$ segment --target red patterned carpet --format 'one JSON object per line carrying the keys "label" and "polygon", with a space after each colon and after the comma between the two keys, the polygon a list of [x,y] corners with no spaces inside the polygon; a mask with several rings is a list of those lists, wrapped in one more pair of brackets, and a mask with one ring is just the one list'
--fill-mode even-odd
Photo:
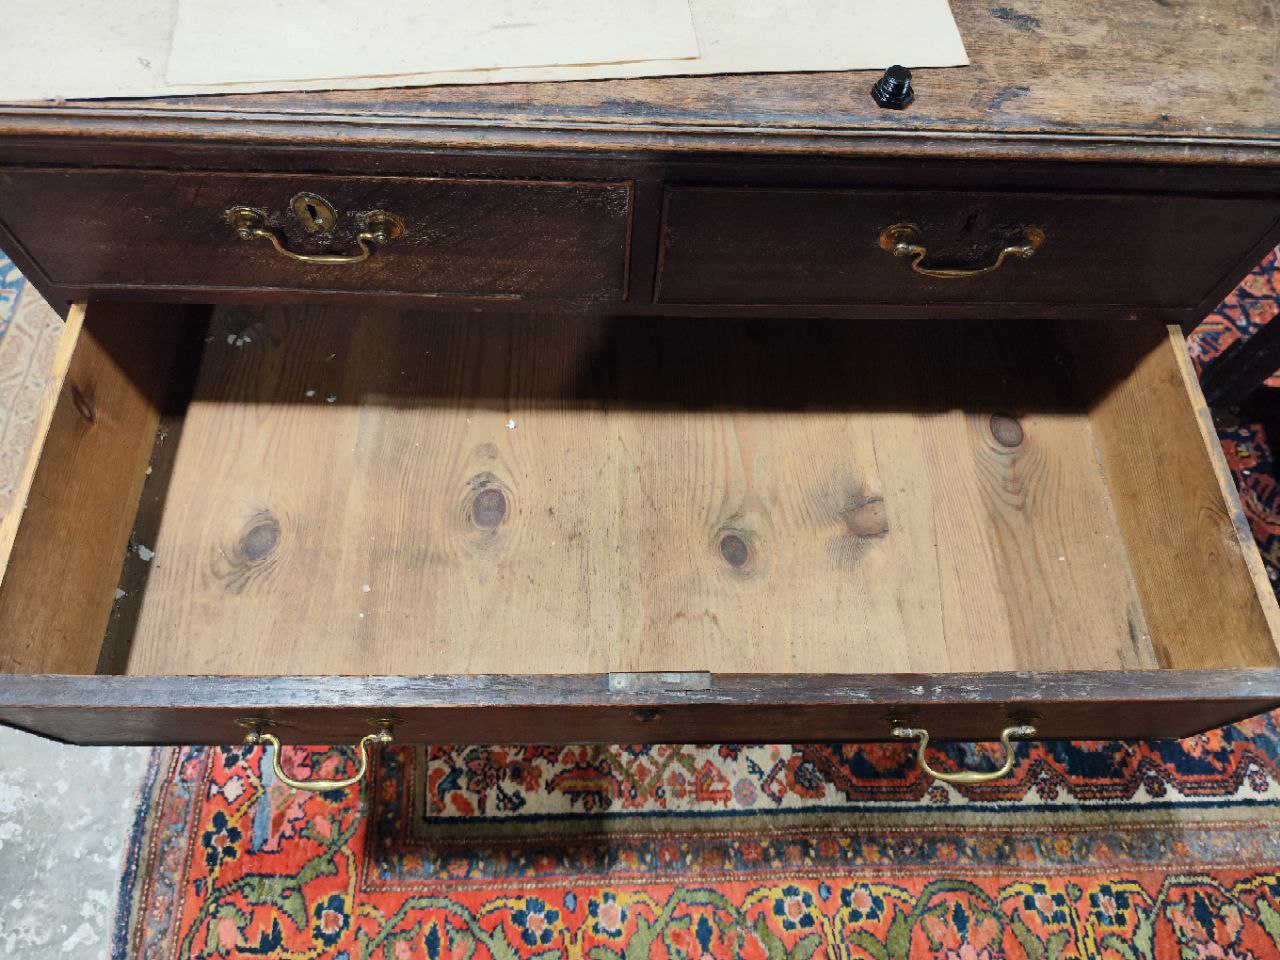
{"label": "red patterned carpet", "polygon": [[[1005,959],[1280,958],[1280,712],[1189,740],[1164,743],[1082,742],[1019,744],[1015,773],[996,784],[952,789],[919,776],[907,745],[838,745],[387,748],[363,791],[299,794],[276,782],[258,749],[157,749],[143,791],[122,885],[115,958],[261,957],[351,960],[700,957]],[[1264,424],[1226,422],[1223,439],[1273,577],[1280,549],[1275,477]],[[1273,255],[1207,323],[1194,347],[1205,358],[1277,313],[1277,262]],[[291,750],[288,760],[305,776],[345,770],[345,753],[318,748]],[[982,747],[947,746],[946,762],[972,765]]]}

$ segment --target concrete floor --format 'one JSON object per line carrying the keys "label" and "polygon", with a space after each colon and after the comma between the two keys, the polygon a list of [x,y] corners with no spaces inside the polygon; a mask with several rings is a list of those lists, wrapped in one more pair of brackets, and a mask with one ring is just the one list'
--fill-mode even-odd
{"label": "concrete floor", "polygon": [[[108,957],[122,857],[132,822],[135,796],[147,761],[147,749],[71,748],[0,727],[0,957],[18,960],[101,960]],[[44,384],[62,323],[0,254],[0,447],[0,516],[17,506],[13,501],[18,472],[32,444]]]}
{"label": "concrete floor", "polygon": [[149,751],[142,748],[89,748],[62,745],[0,727],[0,956],[33,960],[101,960],[109,956],[118,882],[136,799]]}

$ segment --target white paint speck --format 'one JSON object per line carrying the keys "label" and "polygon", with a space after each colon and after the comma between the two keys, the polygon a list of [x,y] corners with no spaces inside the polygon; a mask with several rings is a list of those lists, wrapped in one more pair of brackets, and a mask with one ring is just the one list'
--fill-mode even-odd
{"label": "white paint speck", "polygon": [[309,389],[305,391],[305,396],[308,398],[314,398],[316,395],[316,389]]}
{"label": "white paint speck", "polygon": [[506,425],[509,430],[514,430],[516,426],[515,419],[509,419]]}
{"label": "white paint speck", "polygon": [[242,347],[247,344],[252,342],[251,337],[242,334],[238,335],[233,333],[227,336],[227,344],[237,347]]}
{"label": "white paint speck", "polygon": [[1057,559],[1060,561],[1065,561],[1065,555],[1059,555]]}
{"label": "white paint speck", "polygon": [[128,595],[126,591],[118,587],[115,590],[115,599],[118,600],[123,598]]}
{"label": "white paint speck", "polygon": [[371,591],[371,586],[368,584],[364,584],[362,587],[362,592],[367,593]]}
{"label": "white paint speck", "polygon": [[326,398],[326,402],[331,404],[336,403],[337,397],[331,394]]}
{"label": "white paint speck", "polygon": [[155,555],[155,552],[144,545],[138,544],[136,548],[136,552],[139,558],[145,562],[151,561]]}

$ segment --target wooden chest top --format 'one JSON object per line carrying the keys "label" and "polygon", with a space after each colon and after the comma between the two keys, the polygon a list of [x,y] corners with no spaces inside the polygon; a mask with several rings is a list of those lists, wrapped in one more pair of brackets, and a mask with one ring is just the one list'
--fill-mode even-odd
{"label": "wooden chest top", "polygon": [[1113,159],[1280,164],[1280,16],[1274,0],[1161,0],[1155,3],[1118,4],[1096,0],[953,0],[952,6],[973,65],[967,67],[916,71],[917,101],[906,111],[881,111],[868,95],[874,73],[768,74],[563,83],[444,87],[353,92],[265,94],[7,106],[0,109],[0,138],[81,135],[95,137],[327,145],[392,144],[426,149],[479,147],[562,150],[626,150],[692,153],[707,151],[955,156],[1018,156],[1086,160]]}

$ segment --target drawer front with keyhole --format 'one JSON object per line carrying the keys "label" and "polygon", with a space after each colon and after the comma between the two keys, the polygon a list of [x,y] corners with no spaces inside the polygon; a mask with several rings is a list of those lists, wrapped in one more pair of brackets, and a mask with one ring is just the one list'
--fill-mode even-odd
{"label": "drawer front with keyhole", "polygon": [[657,300],[662,303],[765,304],[1007,304],[1180,309],[1197,306],[1273,228],[1280,217],[1280,200],[1186,196],[846,190],[677,186],[666,189]]}
{"label": "drawer front with keyhole", "polygon": [[0,217],[10,232],[23,238],[27,253],[56,286],[94,289],[103,293],[143,289],[331,291],[517,299],[620,300],[626,296],[632,188],[628,181],[549,181],[413,177],[367,177],[148,171],[10,169],[0,171]]}

